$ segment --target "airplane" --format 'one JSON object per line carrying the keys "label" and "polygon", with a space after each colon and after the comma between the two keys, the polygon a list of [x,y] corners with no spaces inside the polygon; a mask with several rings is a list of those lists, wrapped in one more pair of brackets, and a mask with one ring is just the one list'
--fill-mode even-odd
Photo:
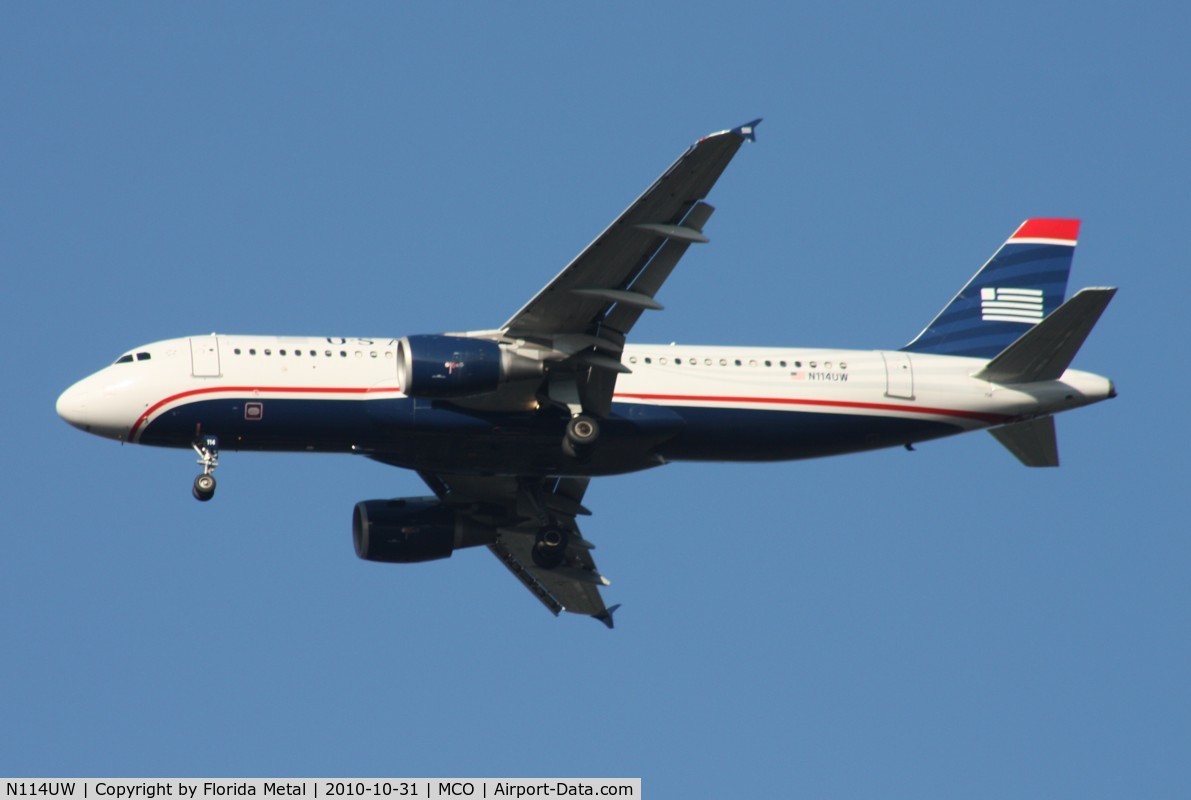
{"label": "airplane", "polygon": [[704,137],[689,148],[581,253],[499,328],[455,333],[362,338],[225,335],[189,336],[137,346],[58,397],[56,413],[80,430],[126,443],[195,450],[202,469],[191,490],[200,502],[212,499],[220,455],[223,450],[351,453],[417,472],[434,496],[365,500],[353,507],[352,530],[355,553],[368,562],[409,563],[446,558],[458,549],[485,545],[548,610],[591,616],[611,628],[616,606],[606,607],[600,589],[608,585],[576,520],[591,513],[582,503],[591,479],[686,461],[780,461],[899,447],[984,428],[1025,465],[1051,468],[1059,463],[1053,415],[1117,396],[1110,379],[1068,367],[1117,289],[1089,287],[1064,300],[1080,223],[1074,219],[1028,218],[913,340],[894,350],[627,344],[627,336],[644,312],[663,308],[654,298],[690,245],[708,243],[703,231],[714,210],[704,199],[743,143],[755,140],[756,121]]}

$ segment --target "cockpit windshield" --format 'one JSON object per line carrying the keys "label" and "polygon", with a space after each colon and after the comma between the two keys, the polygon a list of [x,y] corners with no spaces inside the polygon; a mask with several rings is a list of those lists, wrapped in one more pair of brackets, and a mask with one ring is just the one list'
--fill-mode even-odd
{"label": "cockpit windshield", "polygon": [[[119,364],[132,363],[134,360],[134,354],[129,353],[123,355],[116,360],[113,364]],[[151,359],[151,354],[147,352],[139,352],[135,354],[135,361],[145,361]]]}

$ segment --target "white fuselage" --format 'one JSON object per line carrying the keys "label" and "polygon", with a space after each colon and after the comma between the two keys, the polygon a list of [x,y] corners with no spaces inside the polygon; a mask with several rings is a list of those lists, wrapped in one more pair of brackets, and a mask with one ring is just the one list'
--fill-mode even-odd
{"label": "white fuselage", "polygon": [[[972,377],[987,363],[984,359],[886,351],[669,345],[627,345],[621,362],[632,371],[618,377],[611,416],[642,420],[656,464],[668,460],[758,460],[796,458],[904,444],[970,430],[998,426],[1097,402],[1115,394],[1109,379],[1070,369],[1058,380],[1005,387]],[[113,364],[75,384],[58,399],[58,413],[73,425],[95,434],[127,442],[186,447],[201,433],[218,433],[225,448],[382,453],[404,451],[402,441],[426,432],[450,433],[456,422],[466,422],[458,433],[468,439],[496,437],[518,424],[516,414],[481,420],[449,410],[454,404],[407,399],[397,381],[396,339],[211,335],[162,341],[134,349]],[[623,459],[592,467],[593,475],[649,466],[624,455]],[[391,459],[418,469],[417,458],[406,454]]]}

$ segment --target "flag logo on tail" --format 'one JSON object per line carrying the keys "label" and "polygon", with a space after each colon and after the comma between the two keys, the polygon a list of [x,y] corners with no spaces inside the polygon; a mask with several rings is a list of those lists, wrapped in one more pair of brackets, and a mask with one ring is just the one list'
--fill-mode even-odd
{"label": "flag logo on tail", "polygon": [[1032,289],[1002,288],[981,288],[981,317],[983,321],[1019,322],[1034,325],[1044,317],[1043,291]]}

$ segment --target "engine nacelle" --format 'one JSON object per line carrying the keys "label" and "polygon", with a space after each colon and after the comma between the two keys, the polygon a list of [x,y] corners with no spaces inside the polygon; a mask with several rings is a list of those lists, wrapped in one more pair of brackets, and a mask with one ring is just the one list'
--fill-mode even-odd
{"label": "engine nacelle", "polygon": [[508,346],[488,340],[444,335],[416,335],[402,338],[397,344],[397,372],[402,391],[409,397],[458,397],[479,394],[493,390],[501,383],[512,380],[540,377],[543,373],[543,362],[514,353]]}
{"label": "engine nacelle", "polygon": [[495,530],[474,523],[432,497],[390,499],[357,502],[353,512],[352,531],[356,554],[363,560],[391,563],[411,563],[447,558],[458,548],[495,542]]}

